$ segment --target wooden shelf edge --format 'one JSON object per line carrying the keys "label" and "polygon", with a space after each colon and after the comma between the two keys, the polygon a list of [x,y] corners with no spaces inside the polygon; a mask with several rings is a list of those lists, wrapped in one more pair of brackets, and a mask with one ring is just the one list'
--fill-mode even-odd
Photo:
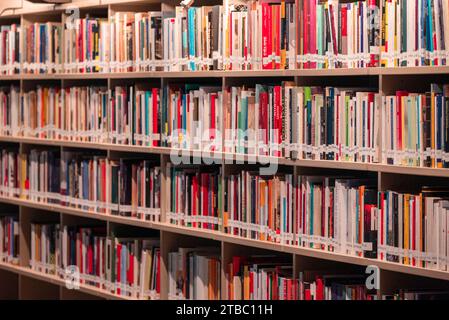
{"label": "wooden shelf edge", "polygon": [[[52,275],[47,274],[36,271],[29,268],[23,267],[2,262],[0,262],[0,269],[12,272],[17,274],[26,276],[38,280],[42,281],[59,286],[65,286],[64,280]],[[97,288],[89,285],[84,284],[80,284],[79,291],[89,294],[107,299],[122,300],[133,300],[128,297],[119,296],[102,289]]]}
{"label": "wooden shelf edge", "polygon": [[207,239],[245,246],[309,257],[363,266],[376,266],[383,270],[392,271],[407,274],[449,281],[449,272],[399,264],[391,262],[354,256],[338,253],[319,250],[311,248],[307,248],[262,241],[235,236],[216,231],[197,229],[173,225],[168,223],[156,222],[151,222],[125,217],[94,213],[77,209],[51,204],[33,202],[28,200],[4,197],[0,197],[0,202],[4,202],[8,203],[32,208],[95,219],[162,231]]}
{"label": "wooden shelf edge", "polygon": [[218,160],[230,165],[236,165],[236,163],[226,163],[235,161],[240,160],[246,164],[250,161],[260,164],[267,163],[267,161],[273,161],[279,165],[309,168],[334,169],[340,170],[363,171],[386,173],[395,174],[449,178],[449,169],[445,168],[436,168],[412,167],[374,163],[365,163],[319,160],[308,160],[302,159],[298,160],[294,160],[286,158],[281,158],[258,156],[220,152],[209,153],[204,151],[188,150],[164,147],[152,147],[132,145],[108,144],[103,143],[87,142],[70,141],[50,139],[44,139],[24,137],[18,137],[0,136],[0,142],[5,142],[29,144],[87,149],[95,149],[107,151],[127,152],[136,153],[146,153],[163,155],[178,154],[186,155],[194,157],[201,157]]}
{"label": "wooden shelf edge", "polygon": [[273,77],[310,77],[349,76],[353,77],[362,76],[389,76],[416,75],[449,74],[449,66],[422,66],[422,67],[374,68],[344,69],[318,69],[314,70],[304,69],[280,70],[234,70],[188,71],[178,71],[116,72],[94,73],[63,73],[41,74],[28,74],[0,75],[0,80],[6,81],[21,80],[37,81],[38,80],[67,80],[112,79],[146,79],[150,78],[157,79],[163,78],[170,79],[221,78],[243,78],[252,77],[256,78]]}

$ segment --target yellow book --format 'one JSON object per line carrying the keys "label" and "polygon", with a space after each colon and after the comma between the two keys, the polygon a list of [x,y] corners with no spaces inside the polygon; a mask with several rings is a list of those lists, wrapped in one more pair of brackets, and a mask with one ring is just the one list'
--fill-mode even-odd
{"label": "yellow book", "polygon": [[250,281],[249,270],[247,265],[245,265],[244,268],[244,300],[250,300]]}
{"label": "yellow book", "polygon": [[25,197],[26,199],[26,195],[24,191],[26,190],[27,170],[27,159],[26,154],[21,153],[19,157],[20,161],[20,198],[24,199]]}
{"label": "yellow book", "polygon": [[[286,48],[285,46],[283,47],[285,48],[281,49],[281,56],[280,69],[285,69],[286,67]],[[285,0],[282,0],[281,4],[280,11],[281,22],[285,21],[286,17]],[[280,41],[283,41],[283,38],[281,38]],[[286,31],[287,30],[283,30],[285,34]],[[286,25],[285,23],[284,25]],[[282,44],[281,47],[282,48]]]}

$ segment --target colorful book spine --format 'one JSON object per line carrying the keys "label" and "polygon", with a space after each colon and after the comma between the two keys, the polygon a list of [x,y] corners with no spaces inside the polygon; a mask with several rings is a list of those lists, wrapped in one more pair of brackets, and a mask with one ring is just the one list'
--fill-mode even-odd
{"label": "colorful book spine", "polygon": [[63,28],[61,23],[55,22],[38,23],[36,22],[26,26],[23,32],[23,44],[24,42],[23,63],[22,65],[24,73],[39,74],[45,74],[61,72],[63,63],[62,46]]}
{"label": "colorful book spine", "polygon": [[162,176],[160,167],[155,163],[148,160],[139,160],[123,159],[113,160],[101,155],[72,152],[63,152],[60,156],[59,152],[52,151],[32,150],[28,153],[19,154],[13,150],[2,149],[0,158],[1,172],[0,194],[10,197],[18,197],[35,202],[51,203],[81,209],[94,213],[120,215],[146,221],[160,221],[161,193],[161,182]]}
{"label": "colorful book spine", "polygon": [[219,249],[211,247],[187,248],[181,247],[176,251],[168,253],[168,296],[169,300],[219,300],[221,296],[221,265]]}
{"label": "colorful book spine", "polygon": [[264,177],[247,171],[234,175],[230,175],[225,178],[225,194],[224,229],[226,233],[256,240],[262,240],[285,244],[294,244],[294,196],[295,198],[293,176],[288,174],[269,177]]}
{"label": "colorful book spine", "polygon": [[188,227],[215,230],[220,230],[222,224],[221,199],[223,191],[220,172],[218,170],[208,171],[204,171],[196,167],[173,166],[172,164],[168,164],[166,170],[166,176],[171,178],[166,191],[166,207],[168,210],[168,220],[173,224]]}
{"label": "colorful book spine", "polygon": [[2,215],[0,218],[0,261],[5,263],[9,263],[17,265],[19,264],[19,256],[20,252],[19,247],[19,222],[16,216],[12,216]]}
{"label": "colorful book spine", "polygon": [[32,223],[30,245],[31,250],[30,261],[30,266],[33,270],[66,279],[68,272],[73,278],[73,282],[79,285],[90,285],[117,295],[137,299],[160,299],[160,250],[159,239],[143,238],[121,238],[106,235],[106,228],[100,227],[85,227],[63,226],[56,224],[38,224]]}
{"label": "colorful book spine", "polygon": [[383,99],[382,116],[385,124],[382,133],[383,148],[382,153],[382,162],[386,164],[419,167],[447,168],[448,164],[447,160],[449,147],[448,134],[448,125],[447,120],[449,116],[447,112],[447,107],[449,99],[449,86],[432,84],[430,91],[423,93],[411,93],[404,91],[397,91],[396,95],[386,96]]}
{"label": "colorful book spine", "polygon": [[0,25],[0,74],[5,75],[11,75],[20,73],[21,69],[20,43],[22,34],[22,29],[20,25],[16,24],[9,25]]}

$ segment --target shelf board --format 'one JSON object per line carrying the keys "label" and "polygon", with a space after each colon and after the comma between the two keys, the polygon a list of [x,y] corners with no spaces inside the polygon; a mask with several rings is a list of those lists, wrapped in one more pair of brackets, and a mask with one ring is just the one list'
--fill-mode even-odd
{"label": "shelf board", "polygon": [[445,168],[435,168],[413,167],[373,163],[357,163],[339,161],[317,160],[294,160],[286,158],[280,158],[265,156],[255,156],[223,152],[217,152],[211,153],[199,151],[162,147],[153,147],[130,145],[111,144],[90,142],[60,140],[52,139],[45,139],[25,137],[18,137],[0,136],[0,142],[5,142],[62,147],[78,148],[83,149],[93,149],[122,152],[160,154],[164,155],[177,154],[187,155],[193,157],[205,157],[219,160],[226,164],[226,161],[234,162],[238,160],[248,163],[249,161],[262,164],[272,161],[277,162],[278,165],[303,167],[304,168],[316,168],[342,170],[375,172],[408,175],[449,178],[449,169]]}
{"label": "shelf board", "polygon": [[[65,281],[62,279],[54,275],[47,274],[33,270],[29,268],[10,264],[2,262],[0,262],[0,269],[12,272],[17,274],[22,275],[59,286],[65,286]],[[114,294],[102,289],[89,285],[84,284],[80,284],[79,290],[82,292],[100,297],[107,299],[122,300],[132,300],[132,298],[121,296]]]}
{"label": "shelf board", "polygon": [[40,203],[23,199],[11,198],[0,196],[0,201],[11,204],[71,215],[113,222],[125,225],[129,225],[157,230],[218,241],[268,250],[333,261],[364,266],[374,265],[383,270],[392,271],[407,274],[449,281],[449,272],[429,269],[399,264],[375,259],[371,259],[344,254],[325,251],[314,249],[250,239],[232,235],[217,231],[189,228],[161,222],[151,222],[125,217],[100,214],[53,204]]}
{"label": "shelf board", "polygon": [[256,78],[275,77],[319,77],[330,76],[343,77],[380,76],[415,75],[449,74],[449,66],[425,66],[423,67],[373,68],[343,69],[321,69],[313,70],[305,69],[283,70],[273,70],[221,71],[217,70],[207,71],[158,71],[136,72],[78,73],[27,74],[0,75],[0,80],[4,81],[21,80],[26,80],[30,81],[39,80],[73,80],[116,79],[171,79],[222,78],[245,78],[252,77]]}

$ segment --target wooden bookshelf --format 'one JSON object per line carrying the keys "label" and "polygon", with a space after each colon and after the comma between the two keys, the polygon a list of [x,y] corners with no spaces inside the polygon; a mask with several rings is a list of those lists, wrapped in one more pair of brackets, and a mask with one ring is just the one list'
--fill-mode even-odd
{"label": "wooden bookshelf", "polygon": [[377,67],[371,68],[349,69],[319,69],[313,70],[307,69],[285,70],[257,70],[237,71],[233,70],[225,71],[158,71],[136,72],[108,72],[86,73],[63,73],[41,74],[27,74],[1,75],[1,81],[28,80],[61,80],[116,79],[146,79],[150,78],[163,79],[184,79],[207,78],[219,78],[223,79],[242,78],[248,77],[255,78],[274,77],[278,78],[289,77],[345,77],[380,76],[421,75],[447,75],[449,72],[449,66],[424,66],[422,67],[411,67],[383,68]]}
{"label": "wooden bookshelf", "polygon": [[[221,231],[212,231],[176,226],[167,222],[167,208],[161,207],[161,222],[152,222],[119,216],[101,214],[59,205],[0,196],[0,202],[18,207],[22,232],[23,226],[30,223],[24,212],[43,211],[59,220],[69,217],[73,219],[90,219],[106,223],[109,229],[112,224],[154,230],[160,232],[162,261],[161,280],[161,299],[168,299],[167,285],[168,281],[167,266],[168,253],[182,240],[186,245],[211,241],[221,248],[222,263],[229,262],[235,253],[245,249],[274,252],[291,256],[296,270],[312,265],[324,265],[328,267],[339,265],[349,268],[356,266],[361,267],[373,265],[379,267],[382,279],[379,294],[390,292],[394,287],[391,280],[400,280],[404,283],[429,283],[433,285],[435,279],[449,289],[449,272],[427,269],[372,259],[307,248],[248,239],[227,234]],[[378,68],[307,70],[242,71],[150,72],[80,73],[30,74],[0,75],[0,84],[11,82],[18,83],[21,89],[34,86],[41,81],[50,81],[63,85],[73,80],[88,84],[96,80],[103,81],[110,88],[124,80],[136,84],[151,78],[163,85],[171,81],[190,81],[211,79],[224,86],[235,83],[244,83],[250,79],[264,80],[274,78],[292,80],[299,84],[316,84],[325,85],[330,82],[349,84],[369,83],[377,87],[381,93],[389,93],[399,87],[408,85],[405,80],[413,80],[426,87],[435,77],[440,80],[449,80],[449,66],[434,67]],[[77,298],[128,299],[92,286],[82,284],[78,293],[66,289],[64,280],[56,276],[40,273],[29,268],[29,253],[26,247],[21,249],[20,266],[0,262],[0,298],[35,298],[73,299]],[[449,182],[449,169],[396,166],[370,163],[359,163],[313,160],[296,160],[267,157],[280,165],[290,167],[295,174],[314,172],[349,172],[355,175],[362,172],[377,177],[379,190],[385,190],[399,181],[419,184],[435,181]],[[154,155],[159,158],[162,168],[166,165],[172,152],[181,152],[191,157],[204,156],[201,152],[159,147],[151,147],[20,137],[0,136],[0,144],[13,144],[20,150],[28,150],[37,146],[63,149],[101,150],[107,153]],[[7,10],[0,18],[0,24],[7,19],[18,19],[22,24],[33,20],[35,16],[51,17],[59,21],[66,9],[77,7],[86,12],[93,10],[101,10],[110,14],[115,5],[177,4],[175,0],[73,0],[72,3],[57,5],[27,5],[20,9]],[[260,158],[214,151],[212,157],[220,161],[223,172],[234,165],[226,162],[227,159],[259,162]],[[35,282],[45,283],[41,297],[35,288]],[[25,235],[21,233],[21,245],[26,243]],[[166,178],[162,182],[163,186],[168,183]]]}

